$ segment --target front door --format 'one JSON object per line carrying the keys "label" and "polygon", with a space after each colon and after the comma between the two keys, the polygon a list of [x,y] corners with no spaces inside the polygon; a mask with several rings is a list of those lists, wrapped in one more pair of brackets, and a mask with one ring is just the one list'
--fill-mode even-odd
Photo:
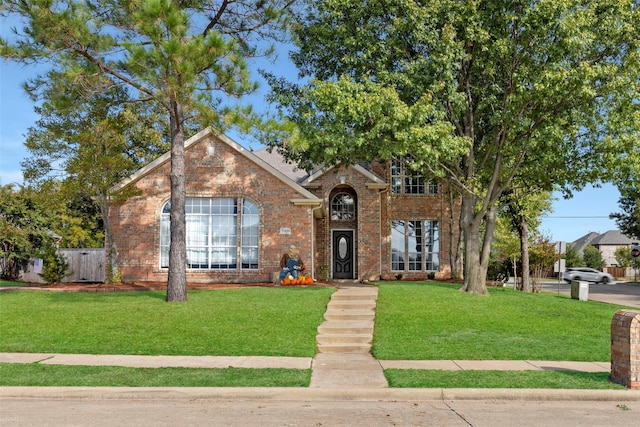
{"label": "front door", "polygon": [[334,230],[332,240],[333,273],[333,279],[354,279],[354,234],[353,230]]}

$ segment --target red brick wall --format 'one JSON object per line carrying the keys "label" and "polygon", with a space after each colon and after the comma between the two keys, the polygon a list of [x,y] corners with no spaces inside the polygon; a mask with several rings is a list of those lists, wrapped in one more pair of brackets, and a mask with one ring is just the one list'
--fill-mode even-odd
{"label": "red brick wall", "polygon": [[[352,168],[342,168],[338,170],[331,170],[314,181],[314,188],[310,189],[318,198],[322,198],[324,202],[324,218],[317,220],[316,233],[316,271],[331,270],[331,236],[332,230],[354,230],[356,260],[354,268],[354,279],[367,280],[374,280],[379,279],[380,271],[379,257],[380,247],[380,229],[379,190],[366,188],[366,183],[370,182],[369,178]],[[346,192],[352,194],[356,201],[356,221],[331,221],[330,210],[331,199],[337,192]],[[340,181],[340,177],[344,177],[344,185]]]}
{"label": "red brick wall", "polygon": [[[187,148],[185,156],[186,162],[187,197],[236,197],[249,198],[259,207],[261,219],[260,226],[259,270],[188,270],[187,280],[191,282],[268,282],[272,271],[279,270],[279,259],[291,243],[300,248],[301,257],[306,262],[311,259],[312,229],[312,208],[293,205],[289,200],[303,197],[277,178],[227,145],[210,137]],[[170,163],[166,162],[134,183],[142,192],[141,196],[132,197],[123,204],[112,209],[111,215],[114,238],[119,252],[119,263],[123,281],[166,281],[168,271],[160,268],[159,247],[161,209],[170,197]],[[207,148],[212,139],[215,145],[215,155],[208,155]],[[280,227],[291,228],[291,235],[280,235]]]}
{"label": "red brick wall", "polygon": [[[432,219],[440,221],[440,269],[436,278],[450,278],[449,255],[449,208],[446,187],[437,195],[391,195],[389,189],[367,188],[372,178],[354,168],[333,169],[314,180],[307,190],[323,201],[324,217],[315,219],[311,207],[293,205],[290,200],[304,197],[278,178],[225,143],[210,135],[186,149],[186,163],[187,197],[234,197],[251,199],[259,208],[261,217],[260,226],[259,270],[187,270],[187,280],[191,282],[270,282],[270,272],[279,270],[279,259],[291,243],[300,248],[302,258],[315,278],[322,279],[322,272],[331,271],[331,231],[339,229],[350,229],[354,231],[356,259],[353,278],[363,280],[394,279],[397,272],[390,271],[391,249],[390,233],[392,219],[416,220],[421,219]],[[119,260],[123,281],[166,281],[168,271],[160,268],[159,250],[161,209],[170,197],[169,162],[165,162],[135,182],[142,194],[112,209],[111,216],[114,237],[119,253]],[[332,221],[329,213],[331,197],[338,191],[347,191],[355,197],[357,205],[357,219],[353,221]],[[385,164],[372,164],[373,171],[388,182],[390,178]],[[403,273],[404,279],[426,279],[427,272]],[[280,235],[281,226],[291,228],[291,235]],[[215,145],[215,155],[210,155],[208,150],[211,141]]]}
{"label": "red brick wall", "polygon": [[640,389],[640,311],[624,310],[619,310],[613,317],[611,325],[611,368],[610,381],[621,384],[631,389]]}
{"label": "red brick wall", "polygon": [[[439,195],[408,196],[404,195],[391,195],[389,189],[381,190],[367,188],[366,184],[371,182],[370,178],[352,168],[343,168],[335,170],[331,170],[313,181],[312,193],[324,200],[324,218],[316,222],[316,271],[331,267],[331,229],[351,229],[355,230],[357,260],[355,278],[361,280],[395,279],[396,272],[390,272],[391,254],[391,219],[413,220],[418,219],[432,219],[440,221],[440,271],[435,274],[437,278],[449,278],[451,274],[449,263],[449,211],[448,194],[445,186]],[[355,195],[357,206],[357,219],[352,222],[330,220],[330,202],[333,195],[340,190]],[[384,164],[372,164],[372,170],[379,176],[388,182],[390,177]],[[427,272],[402,273],[405,279],[426,279]],[[344,177],[344,185],[340,181],[340,177]],[[457,221],[454,225],[457,233]]]}
{"label": "red brick wall", "polygon": [[[391,271],[391,237],[390,233],[392,220],[438,220],[440,227],[440,269],[435,275],[435,279],[447,279],[451,277],[450,256],[450,237],[451,215],[449,203],[449,190],[447,184],[441,183],[440,193],[433,195],[426,194],[422,195],[400,195],[392,194],[390,189],[382,194],[382,239],[383,243],[382,250],[382,277],[387,280],[395,280],[396,274],[402,273],[404,279],[426,279],[427,273],[423,272],[403,272]],[[390,183],[390,172],[384,163],[373,164],[373,170]],[[459,228],[456,219],[459,213],[455,211],[453,226],[455,236],[459,235]]]}

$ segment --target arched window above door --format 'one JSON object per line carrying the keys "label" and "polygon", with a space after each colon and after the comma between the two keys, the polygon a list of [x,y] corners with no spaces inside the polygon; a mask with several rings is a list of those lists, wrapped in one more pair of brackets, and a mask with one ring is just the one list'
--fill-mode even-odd
{"label": "arched window above door", "polygon": [[356,211],[355,206],[355,201],[352,195],[344,192],[341,192],[334,195],[331,201],[331,220],[354,220]]}

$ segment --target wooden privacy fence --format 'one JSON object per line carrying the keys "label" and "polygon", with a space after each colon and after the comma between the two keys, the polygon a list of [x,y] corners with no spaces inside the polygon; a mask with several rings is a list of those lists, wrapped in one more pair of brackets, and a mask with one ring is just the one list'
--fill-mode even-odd
{"label": "wooden privacy fence", "polygon": [[607,267],[605,270],[615,278],[624,278],[626,275],[626,269],[623,267]]}
{"label": "wooden privacy fence", "polygon": [[71,274],[63,278],[61,282],[104,282],[105,256],[105,248],[98,249],[59,249],[59,253],[65,257],[69,265],[67,272]]}

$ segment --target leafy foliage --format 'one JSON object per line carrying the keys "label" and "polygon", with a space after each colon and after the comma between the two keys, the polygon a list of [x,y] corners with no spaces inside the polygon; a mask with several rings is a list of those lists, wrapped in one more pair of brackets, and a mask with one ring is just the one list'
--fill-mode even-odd
{"label": "leafy foliage", "polygon": [[40,275],[45,282],[49,284],[61,282],[63,278],[71,274],[72,273],[68,271],[69,265],[65,257],[60,254],[54,246],[48,246],[41,255],[43,260],[43,271]]}
{"label": "leafy foliage", "polygon": [[351,164],[362,159],[389,159],[391,155],[414,155],[416,167],[447,180],[462,196],[461,222],[465,240],[465,280],[464,291],[486,293],[484,286],[497,203],[506,190],[519,190],[525,193],[561,188],[566,192],[612,176],[611,166],[631,151],[638,137],[637,104],[640,38],[638,2],[607,0],[596,3],[577,0],[514,2],[495,0],[472,2],[433,1],[427,2],[374,0],[361,7],[348,0],[332,0],[311,3],[295,31],[297,50],[292,56],[306,82],[298,86],[272,78],[275,99],[283,106],[283,113],[297,125],[298,132],[286,140],[274,138],[271,144],[291,159],[306,164]]}
{"label": "leafy foliage", "polygon": [[0,186],[0,277],[4,279],[18,279],[19,270],[25,268],[29,260],[35,256],[36,252],[53,244],[51,234],[48,227],[50,223],[48,211],[42,205],[32,190],[24,187],[17,188],[12,184]]}
{"label": "leafy foliage", "polygon": [[583,254],[583,258],[585,266],[599,270],[601,270],[605,267],[606,263],[603,258],[601,252],[593,246],[589,245],[584,248]]}
{"label": "leafy foliage", "polygon": [[640,240],[640,188],[631,186],[621,188],[619,187],[621,192],[621,196],[619,200],[619,205],[622,211],[622,212],[610,214],[610,217],[615,220],[617,226],[625,235]]}
{"label": "leafy foliage", "polygon": [[574,246],[569,244],[566,248],[565,257],[565,263],[566,267],[579,267],[584,266],[584,261],[582,256],[579,252]]}
{"label": "leafy foliage", "polygon": [[548,271],[552,270],[554,263],[560,256],[556,251],[554,244],[544,237],[539,237],[531,247],[529,252],[530,256],[530,267],[533,277],[533,291],[540,292],[540,285],[542,280]]}
{"label": "leafy foliage", "polygon": [[631,249],[628,247],[621,246],[616,249],[614,256],[619,267],[627,268],[632,267],[636,269],[640,268],[640,257],[633,257],[631,254]]}
{"label": "leafy foliage", "polygon": [[[104,0],[43,2],[36,0],[5,0],[0,8],[0,14],[17,16],[25,26],[13,39],[0,39],[0,54],[5,58],[26,63],[43,60],[52,66],[51,70],[27,85],[33,95],[42,86],[50,95],[50,99],[75,99],[63,95],[67,88],[86,101],[94,97],[100,102],[125,89],[127,102],[148,102],[152,104],[151,111],[163,111],[167,119],[171,145],[171,203],[172,207],[171,240],[167,294],[167,301],[186,301],[185,184],[184,141],[191,122],[215,126],[222,130],[235,126],[245,131],[262,124],[263,117],[233,100],[253,92],[257,87],[248,70],[248,58],[272,53],[271,46],[263,41],[268,37],[279,37],[286,21],[286,12],[294,0],[234,1],[199,1],[179,2],[159,0]],[[126,160],[126,156],[114,157],[113,152],[124,143],[119,111],[112,116],[103,113],[92,125],[79,129],[78,137],[90,142],[92,134],[99,136],[99,144],[79,144],[77,156],[64,166],[81,176],[93,161],[103,165]],[[35,162],[35,170],[42,176],[51,164]],[[128,167],[108,165],[104,171],[124,172]],[[110,200],[102,200],[103,220],[109,216],[104,210]],[[111,185],[117,176],[112,173],[103,185]],[[85,176],[98,180],[105,177],[97,173]],[[52,104],[56,111],[61,104]]]}

